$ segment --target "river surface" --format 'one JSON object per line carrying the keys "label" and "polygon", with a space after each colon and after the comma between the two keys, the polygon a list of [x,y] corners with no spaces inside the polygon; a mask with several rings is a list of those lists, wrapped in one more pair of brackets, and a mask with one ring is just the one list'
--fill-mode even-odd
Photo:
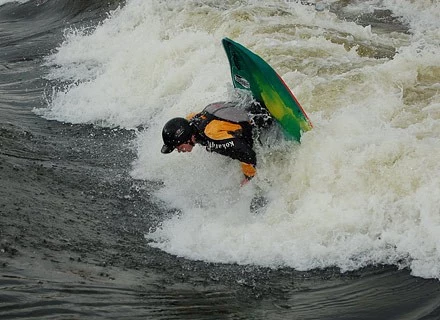
{"label": "river surface", "polygon": [[[433,319],[440,319],[440,6],[438,1],[381,0],[359,1],[154,1],[0,0],[0,319]],[[168,118],[200,110],[210,102],[238,98],[231,85],[228,62],[220,42],[226,36],[257,52],[277,70],[295,94],[314,124],[314,129],[303,134],[301,144],[272,135],[256,147],[259,171],[250,184],[240,189],[240,168],[236,162],[197,148],[190,154],[161,155],[161,128]],[[265,200],[255,209],[252,201],[263,194]]]}

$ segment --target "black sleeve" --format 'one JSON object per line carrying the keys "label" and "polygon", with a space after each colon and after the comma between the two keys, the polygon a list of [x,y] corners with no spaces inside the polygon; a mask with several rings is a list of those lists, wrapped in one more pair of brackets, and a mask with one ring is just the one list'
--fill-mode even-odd
{"label": "black sleeve", "polygon": [[246,140],[239,138],[232,138],[227,141],[233,143],[232,147],[225,149],[218,149],[214,151],[218,153],[240,161],[245,163],[252,164],[254,167],[256,164],[256,154],[252,147]]}

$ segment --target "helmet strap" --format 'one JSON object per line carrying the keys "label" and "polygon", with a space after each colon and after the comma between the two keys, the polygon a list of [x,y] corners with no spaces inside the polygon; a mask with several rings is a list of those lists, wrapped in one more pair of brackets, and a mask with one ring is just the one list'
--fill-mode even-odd
{"label": "helmet strap", "polygon": [[194,147],[195,145],[194,138],[193,140],[193,135],[191,135],[191,137],[189,141],[188,140],[188,144],[189,144]]}

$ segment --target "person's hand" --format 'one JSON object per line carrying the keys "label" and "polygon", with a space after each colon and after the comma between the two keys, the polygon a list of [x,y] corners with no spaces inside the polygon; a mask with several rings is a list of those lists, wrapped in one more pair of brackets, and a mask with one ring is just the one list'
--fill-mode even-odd
{"label": "person's hand", "polygon": [[242,187],[248,183],[250,183],[248,182],[252,179],[250,178],[245,176],[245,178],[241,181],[240,186],[241,187]]}

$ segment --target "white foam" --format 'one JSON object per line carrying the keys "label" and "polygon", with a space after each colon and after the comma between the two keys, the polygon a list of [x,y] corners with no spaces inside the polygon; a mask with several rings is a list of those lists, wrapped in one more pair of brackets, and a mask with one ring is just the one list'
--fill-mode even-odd
{"label": "white foam", "polygon": [[[386,6],[411,23],[414,34],[375,34],[371,28],[340,20],[332,13],[296,3],[275,2],[268,6],[259,0],[239,4],[226,2],[169,1],[161,7],[152,1],[133,0],[116,12],[92,33],[71,31],[56,54],[48,59],[48,64],[54,66],[50,78],[65,80],[81,80],[66,91],[55,93],[50,108],[42,111],[46,117],[77,123],[95,122],[132,128],[142,124],[148,128],[138,135],[138,159],[133,165],[133,177],[140,179],[161,180],[164,186],[155,193],[167,208],[176,208],[177,212],[145,235],[152,245],[177,255],[205,261],[247,263],[274,267],[288,266],[303,270],[319,267],[337,266],[344,270],[360,268],[368,264],[389,263],[408,267],[418,276],[439,278],[440,180],[440,98],[438,86],[440,60],[438,47],[425,41],[436,39],[434,32],[421,32],[430,23],[433,31],[438,22],[419,23],[420,14],[413,14],[415,2],[385,1]],[[278,70],[303,104],[314,124],[314,129],[304,134],[301,144],[281,140],[268,146],[258,146],[258,174],[251,184],[240,189],[240,170],[237,162],[215,154],[209,154],[199,147],[189,154],[160,154],[162,126],[169,118],[200,110],[209,102],[231,98],[231,88],[228,62],[220,43],[222,36],[231,37],[257,52]],[[370,46],[395,46],[398,52],[393,60],[358,56],[356,44],[348,49],[335,38]],[[254,194],[263,194],[270,202],[255,214],[249,208]],[[425,1],[421,15],[430,15],[429,3]],[[370,5],[380,6],[381,2],[369,1]]]}
{"label": "white foam", "polygon": [[1,6],[8,3],[25,3],[29,1],[30,0],[0,0],[0,6]]}

